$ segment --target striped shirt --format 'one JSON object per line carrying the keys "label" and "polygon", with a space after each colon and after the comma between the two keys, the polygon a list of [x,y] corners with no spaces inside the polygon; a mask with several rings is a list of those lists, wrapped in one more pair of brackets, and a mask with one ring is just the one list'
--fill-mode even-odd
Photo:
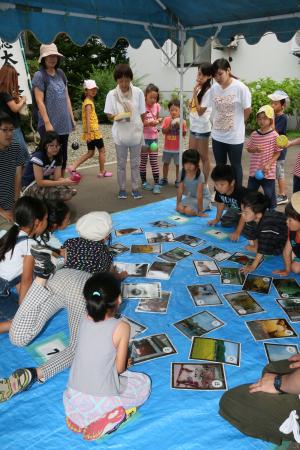
{"label": "striped shirt", "polygon": [[261,219],[259,223],[251,227],[251,231],[247,237],[249,239],[253,240],[257,240],[258,247],[257,252],[264,255],[278,255],[282,254],[288,235],[288,230],[286,222],[286,217],[283,213],[276,211],[266,211]]}
{"label": "striped shirt", "polygon": [[300,153],[299,151],[297,158],[294,168],[293,175],[299,177],[300,177]]}
{"label": "striped shirt", "polygon": [[24,158],[21,151],[19,144],[15,142],[11,144],[8,148],[4,149],[0,149],[0,207],[7,211],[12,211],[15,201],[15,182],[16,170],[18,166],[24,165]]}
{"label": "striped shirt", "polygon": [[[272,130],[268,132],[263,134],[258,130],[252,133],[245,147],[251,149],[258,146],[264,150],[260,153],[250,153],[250,163],[249,176],[255,176],[256,171],[263,168],[272,158],[275,152],[280,152],[281,150],[276,143],[276,139],[278,135],[277,131]],[[271,166],[270,170],[265,176],[266,179],[276,179],[276,160]]]}

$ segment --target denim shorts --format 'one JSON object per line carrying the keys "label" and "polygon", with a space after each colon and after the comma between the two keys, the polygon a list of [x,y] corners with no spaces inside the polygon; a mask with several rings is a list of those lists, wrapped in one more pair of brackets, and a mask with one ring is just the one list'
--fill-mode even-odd
{"label": "denim shorts", "polygon": [[10,294],[10,289],[11,289],[17,285],[21,280],[21,276],[19,276],[10,281],[4,279],[0,277],[0,297],[8,297]]}
{"label": "denim shorts", "polygon": [[190,137],[191,137],[197,140],[201,140],[208,139],[210,137],[211,133],[212,132],[208,132],[202,133],[194,132],[190,130]]}
{"label": "denim shorts", "polygon": [[173,160],[175,165],[179,165],[179,152],[168,151],[164,150],[163,153],[162,159],[163,163],[169,164],[173,158]]}

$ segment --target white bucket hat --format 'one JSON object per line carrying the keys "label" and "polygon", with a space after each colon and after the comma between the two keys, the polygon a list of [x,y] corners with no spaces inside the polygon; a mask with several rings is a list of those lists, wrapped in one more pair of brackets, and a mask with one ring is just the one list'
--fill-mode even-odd
{"label": "white bucket hat", "polygon": [[94,80],[88,79],[90,80],[84,80],[84,81],[83,85],[84,89],[92,89],[97,88],[98,90],[98,86],[96,84],[95,80]]}
{"label": "white bucket hat", "polygon": [[81,238],[90,240],[95,241],[100,241],[105,239],[111,233],[112,229],[112,220],[110,214],[106,212],[102,211],[95,211],[87,214],[78,219],[76,223],[76,230]]}
{"label": "white bucket hat", "polygon": [[46,44],[42,44],[40,47],[40,55],[38,61],[40,63],[42,59],[43,58],[44,58],[51,55],[56,55],[60,57],[64,57],[63,56],[60,52],[59,54],[56,44],[53,43],[48,45]]}
{"label": "white bucket hat", "polygon": [[277,90],[272,93],[273,94],[268,95],[268,99],[269,97],[272,101],[276,101],[285,100],[289,99],[289,97],[287,93],[281,90]]}

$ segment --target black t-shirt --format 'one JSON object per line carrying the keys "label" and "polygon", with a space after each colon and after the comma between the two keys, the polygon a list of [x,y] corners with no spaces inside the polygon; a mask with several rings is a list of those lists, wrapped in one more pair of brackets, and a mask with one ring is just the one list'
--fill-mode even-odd
{"label": "black t-shirt", "polygon": [[240,211],[241,209],[241,204],[242,200],[247,192],[249,192],[247,188],[243,187],[240,187],[235,184],[233,192],[229,195],[224,194],[220,194],[216,189],[215,200],[218,203],[222,203],[224,204],[226,208],[232,208],[236,209]]}
{"label": "black t-shirt", "polygon": [[281,255],[287,240],[288,232],[285,214],[277,211],[271,210],[273,211],[266,211],[261,219],[258,224],[253,224],[252,230],[252,234],[246,237],[250,239],[257,239],[258,243],[258,253],[265,255]]}
{"label": "black t-shirt", "polygon": [[55,172],[56,167],[61,166],[61,156],[60,152],[52,161],[49,161],[44,152],[38,150],[32,154],[30,159],[26,164],[22,178],[22,187],[26,187],[35,180],[33,165],[36,165],[42,168],[43,174],[44,179],[51,179]]}
{"label": "black t-shirt", "polygon": [[[287,131],[287,118],[286,114],[283,114],[275,116],[275,128],[279,135],[286,135]],[[287,150],[288,149],[283,149],[282,151],[281,149],[280,155],[278,159],[278,161],[280,160],[284,160],[286,156]]]}
{"label": "black t-shirt", "polygon": [[298,258],[300,258],[300,241],[298,235],[297,237],[297,232],[289,230],[289,238],[293,253]]}
{"label": "black t-shirt", "polygon": [[13,100],[13,97],[8,93],[1,92],[0,95],[0,112],[2,112],[6,114],[10,117],[15,128],[19,128],[20,126],[20,117],[19,113],[15,113],[11,110],[7,104],[9,101]]}

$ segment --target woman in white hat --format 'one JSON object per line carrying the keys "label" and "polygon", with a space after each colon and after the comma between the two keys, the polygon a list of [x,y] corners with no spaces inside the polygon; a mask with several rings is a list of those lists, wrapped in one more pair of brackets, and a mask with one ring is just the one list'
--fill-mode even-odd
{"label": "woman in white hat", "polygon": [[49,45],[42,44],[40,47],[40,58],[39,56],[40,69],[34,75],[32,82],[33,89],[36,102],[38,109],[38,130],[42,139],[45,132],[54,130],[59,134],[62,154],[62,172],[64,173],[67,162],[67,153],[68,137],[75,125],[72,107],[67,87],[67,80],[63,71],[58,68],[60,59],[63,55],[58,52],[56,45],[53,43]]}

